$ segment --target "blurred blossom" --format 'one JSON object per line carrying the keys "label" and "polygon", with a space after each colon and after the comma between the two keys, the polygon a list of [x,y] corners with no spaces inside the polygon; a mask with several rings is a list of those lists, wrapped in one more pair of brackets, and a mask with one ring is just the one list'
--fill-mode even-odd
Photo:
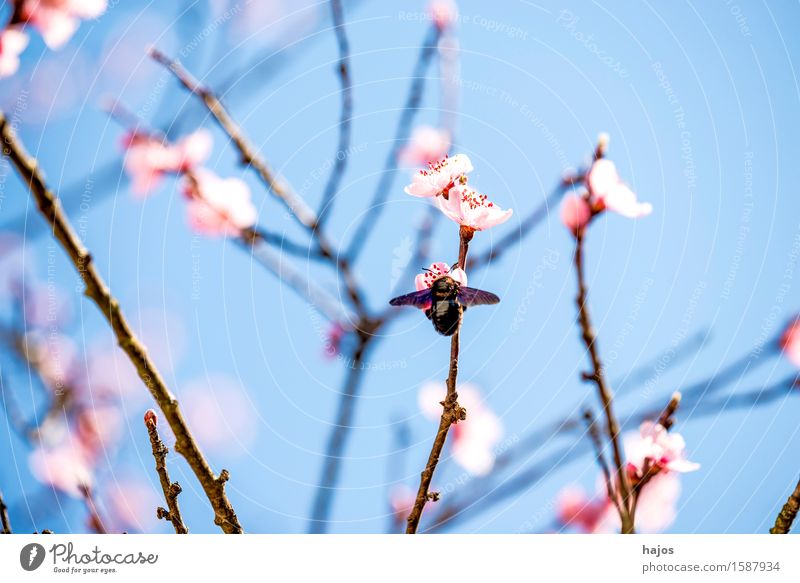
{"label": "blurred blossom", "polygon": [[27,34],[20,29],[22,28],[15,26],[11,26],[0,32],[0,78],[10,76],[17,72],[20,64],[19,56],[27,46],[29,41]]}
{"label": "blurred blossom", "polygon": [[93,483],[92,466],[86,452],[80,444],[68,441],[54,448],[39,447],[32,452],[29,457],[29,468],[36,479],[73,497],[81,497],[80,486],[87,486],[91,487]]}
{"label": "blurred blossom", "polygon": [[652,205],[648,203],[642,203],[638,202],[636,195],[619,177],[615,164],[608,159],[602,158],[594,162],[588,173],[586,180],[590,194],[592,204],[598,212],[604,209],[610,210],[628,218],[636,218],[648,215],[652,212]]}
{"label": "blurred blossom", "polygon": [[214,375],[207,379],[193,382],[184,387],[180,394],[182,408],[190,426],[197,438],[204,447],[224,451],[230,455],[242,454],[253,441],[256,435],[256,421],[253,405],[247,397],[244,390],[238,382],[226,376]]}
{"label": "blurred blossom", "polygon": [[477,231],[485,230],[503,223],[509,219],[513,213],[512,209],[504,210],[488,199],[487,195],[478,192],[469,188],[465,185],[458,184],[450,189],[448,198],[438,197],[435,200],[437,206],[448,218],[462,226]]}
{"label": "blurred blossom", "polygon": [[[477,387],[467,382],[458,387],[458,403],[467,410],[467,419],[454,424],[450,430],[452,435],[451,448],[454,461],[473,475],[486,475],[493,467],[496,455],[495,449],[503,435],[503,429],[499,418],[484,403]],[[418,399],[420,408],[424,416],[433,420],[439,420],[442,412],[441,403],[446,395],[446,387],[440,382],[428,382],[420,390]]]}
{"label": "blurred blossom", "polygon": [[415,128],[412,133],[408,143],[401,151],[399,155],[400,161],[404,164],[412,166],[427,166],[430,162],[440,160],[446,156],[451,145],[449,133],[445,130],[423,125]]}
{"label": "blurred blossom", "polygon": [[[562,526],[574,528],[583,533],[599,534],[620,533],[621,525],[618,511],[606,494],[604,483],[598,483],[598,494],[592,499],[581,489],[574,486],[568,486],[561,491],[556,502],[556,518]],[[673,523],[677,513],[676,508],[681,489],[679,477],[673,473],[655,475],[639,494],[635,518],[637,533],[655,533],[663,531]]]}
{"label": "blurred blossom", "polygon": [[647,470],[659,472],[690,472],[699,469],[699,464],[687,460],[685,456],[685,441],[679,433],[669,432],[661,425],[650,421],[645,421],[641,426],[638,434],[630,433],[625,436],[624,441],[628,472],[634,483],[643,476]]}
{"label": "blurred blossom", "polygon": [[66,336],[56,333],[50,333],[46,335],[36,332],[28,332],[23,339],[23,348],[27,358],[37,370],[43,380],[51,390],[58,391],[69,387],[76,379],[77,374],[78,350],[73,341]]}
{"label": "blurred blossom", "polygon": [[391,491],[389,497],[389,502],[392,513],[393,519],[396,524],[401,524],[405,522],[410,512],[414,505],[417,494],[405,485],[401,484],[394,487]]}
{"label": "blurred blossom", "polygon": [[78,414],[76,421],[76,436],[82,445],[89,459],[97,459],[102,456],[111,454],[111,450],[115,449],[122,434],[124,420],[118,408],[110,405],[83,408]]}
{"label": "blurred blossom", "polygon": [[34,285],[24,296],[23,301],[26,326],[31,327],[45,328],[50,327],[62,328],[70,321],[72,313],[72,304],[62,290],[50,285],[46,287],[39,285]]}
{"label": "blurred blossom", "polygon": [[435,25],[441,30],[449,27],[458,19],[458,9],[455,0],[434,0],[429,3],[428,10],[431,18]]}
{"label": "blurred blossom", "polygon": [[466,183],[466,174],[474,170],[469,157],[463,154],[458,154],[451,157],[445,157],[441,160],[428,162],[428,169],[419,171],[413,175],[412,183],[403,190],[411,196],[431,198],[432,197],[446,196],[451,188],[458,182]]}
{"label": "blurred blossom", "polygon": [[198,233],[209,236],[240,236],[243,229],[251,228],[258,218],[257,211],[251,200],[250,190],[245,182],[237,178],[222,179],[208,170],[198,170],[193,175],[193,179],[187,179],[184,185],[184,193],[188,200],[187,212],[190,227]]}
{"label": "blurred blossom", "polygon": [[107,507],[109,511],[112,524],[109,530],[116,532],[133,530],[141,532],[150,531],[159,527],[154,510],[158,506],[164,504],[152,486],[143,480],[136,478],[124,477],[115,481],[104,488],[108,501]]}
{"label": "blurred blossom", "polygon": [[324,350],[325,356],[332,358],[340,353],[341,343],[343,338],[347,332],[347,331],[341,323],[337,322],[332,322],[328,328]]}
{"label": "blurred blossom", "polygon": [[800,317],[796,317],[788,323],[781,336],[779,341],[779,345],[784,354],[793,365],[800,367]]}
{"label": "blurred blossom", "polygon": [[122,143],[126,151],[124,166],[132,182],[132,189],[135,194],[141,197],[150,193],[160,182],[163,175],[169,173],[178,174],[193,170],[205,161],[210,154],[212,147],[211,133],[205,129],[200,129],[182,138],[173,144],[168,143],[162,138],[149,134],[133,131],[126,133]]}
{"label": "blurred blossom", "polygon": [[22,0],[22,19],[39,31],[48,47],[55,50],[62,47],[72,36],[79,26],[80,19],[89,19],[98,17],[105,12],[107,5],[107,0]]}
{"label": "blurred blossom", "polygon": [[591,218],[591,210],[588,203],[583,196],[576,195],[572,195],[565,198],[561,206],[561,219],[563,223],[575,236],[587,225]]}

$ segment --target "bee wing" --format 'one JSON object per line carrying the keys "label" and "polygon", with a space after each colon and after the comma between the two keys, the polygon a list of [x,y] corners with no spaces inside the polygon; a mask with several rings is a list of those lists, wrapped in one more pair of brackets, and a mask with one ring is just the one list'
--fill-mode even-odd
{"label": "bee wing", "polygon": [[427,307],[431,302],[431,290],[429,289],[418,291],[407,294],[391,299],[389,303],[393,306],[414,306],[420,308]]}
{"label": "bee wing", "polygon": [[496,304],[500,302],[500,298],[493,293],[473,288],[461,286],[458,293],[458,299],[460,303],[466,306],[487,305]]}

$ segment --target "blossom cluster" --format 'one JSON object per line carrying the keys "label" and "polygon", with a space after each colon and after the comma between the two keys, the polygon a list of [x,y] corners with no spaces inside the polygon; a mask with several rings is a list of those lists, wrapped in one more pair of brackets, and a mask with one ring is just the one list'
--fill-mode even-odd
{"label": "blossom cluster", "polygon": [[196,232],[210,236],[239,236],[245,230],[254,226],[257,219],[257,211],[251,200],[250,190],[245,182],[237,178],[223,179],[201,165],[209,158],[212,147],[212,137],[208,130],[200,129],[172,143],[157,135],[135,131],[127,133],[123,139],[122,146],[126,150],[124,167],[131,179],[131,188],[137,197],[147,196],[157,187],[164,176],[170,174],[180,176],[182,180],[182,192],[187,202],[187,216],[190,227]]}
{"label": "blossom cluster", "polygon": [[11,2],[13,11],[9,22],[0,33],[0,78],[13,75],[19,68],[21,54],[29,44],[29,38],[25,29],[28,25],[38,31],[45,43],[50,49],[57,50],[67,43],[77,29],[81,20],[97,18],[105,12],[107,7],[107,0],[17,0]]}
{"label": "blossom cluster", "polygon": [[[626,434],[623,441],[627,461],[626,468],[632,487],[639,489],[635,512],[638,531],[649,533],[659,532],[669,527],[675,519],[677,503],[681,489],[679,474],[697,470],[701,466],[686,459],[684,438],[679,434],[669,431],[658,423],[648,421],[640,425],[639,432]],[[573,528],[586,533],[605,533],[620,532],[620,517],[613,500],[608,497],[606,485],[602,479],[598,479],[596,496],[591,497],[577,486],[570,486],[562,490],[557,501],[556,517],[561,527]]]}

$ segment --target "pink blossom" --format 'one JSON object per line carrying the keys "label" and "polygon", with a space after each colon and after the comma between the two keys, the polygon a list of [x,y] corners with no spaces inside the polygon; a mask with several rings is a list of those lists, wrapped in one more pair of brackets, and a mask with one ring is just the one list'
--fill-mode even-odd
{"label": "pink blossom", "polygon": [[[415,278],[415,286],[417,291],[421,291],[432,287],[434,281],[445,276],[449,276],[462,286],[467,286],[467,276],[465,271],[458,267],[451,270],[450,266],[443,262],[436,262],[431,264],[429,268],[421,274],[418,274]],[[430,308],[430,301],[425,305],[419,308],[424,310]]]}
{"label": "pink blossom", "polygon": [[556,518],[561,525],[573,527],[584,533],[596,533],[606,526],[608,509],[616,511],[611,501],[606,497],[590,498],[582,488],[575,486],[566,486],[559,494],[556,501]]}
{"label": "pink blossom", "polygon": [[178,174],[192,170],[204,162],[210,154],[212,146],[212,137],[208,130],[200,129],[172,144],[166,143],[163,139],[153,135],[130,131],[123,139],[123,145],[127,151],[125,157],[124,166],[132,181],[132,191],[139,196],[144,196],[157,186],[164,174],[169,173]]}
{"label": "pink blossom", "polygon": [[75,497],[81,497],[80,486],[91,486],[93,482],[92,467],[86,452],[80,444],[74,444],[67,442],[55,448],[38,448],[29,455],[29,466],[32,473],[37,480]]}
{"label": "pink blossom", "polygon": [[160,527],[155,517],[155,512],[142,512],[142,508],[153,508],[164,504],[163,500],[149,483],[138,478],[124,477],[118,478],[115,471],[115,482],[103,488],[108,494],[108,508],[113,519],[113,531],[125,531],[129,530],[148,531]]}
{"label": "pink blossom", "polygon": [[77,29],[80,19],[96,18],[106,11],[107,0],[24,0],[22,8],[23,19],[39,31],[48,47],[55,50],[63,46],[72,36]]}
{"label": "pink blossom", "polygon": [[576,236],[589,222],[592,215],[590,207],[584,197],[576,195],[572,195],[565,198],[561,207],[561,219],[563,224]]}
{"label": "pink blossom", "polygon": [[457,183],[466,183],[466,174],[472,171],[473,167],[469,158],[463,154],[458,154],[452,157],[446,156],[442,159],[434,162],[428,162],[428,169],[417,172],[412,179],[412,183],[403,190],[411,196],[428,198],[432,197],[447,196],[451,188]]}
{"label": "pink blossom", "polygon": [[800,367],[800,317],[797,317],[790,321],[787,325],[779,340],[779,346],[790,362],[796,366]]}
{"label": "pink blossom", "polygon": [[446,216],[463,227],[467,227],[476,231],[485,230],[507,221],[513,213],[512,209],[504,210],[489,200],[487,196],[469,188],[465,185],[458,184],[450,189],[448,198],[438,197],[435,200],[437,206]]}
{"label": "pink blossom", "polygon": [[685,456],[685,441],[679,433],[669,432],[661,425],[650,421],[646,421],[640,425],[639,434],[627,434],[624,439],[624,444],[629,473],[634,480],[643,476],[647,468],[655,468],[659,473],[676,472],[690,472],[699,469],[699,464],[687,460]]}
{"label": "pink blossom", "polygon": [[459,267],[452,268],[444,262],[433,262],[430,266],[424,273],[418,274],[415,278],[415,286],[418,291],[431,288],[435,280],[445,276],[449,276],[462,286],[467,286],[467,276],[465,271]]}
{"label": "pink blossom", "polygon": [[77,417],[76,435],[89,459],[95,459],[109,452],[118,442],[122,433],[123,419],[118,407],[107,405],[88,407],[80,411]]}
{"label": "pink blossom", "polygon": [[29,40],[27,34],[17,27],[12,26],[0,31],[0,78],[10,76],[17,72],[20,64],[20,55],[28,45]]}
{"label": "pink blossom", "polygon": [[396,523],[400,524],[404,522],[408,516],[415,503],[416,495],[410,488],[404,485],[398,485],[390,491],[389,502],[393,518]]}
{"label": "pink blossom", "polygon": [[253,226],[257,219],[257,211],[251,200],[250,190],[245,182],[237,178],[222,179],[208,170],[198,170],[184,183],[184,193],[188,199],[187,211],[190,227],[198,233],[210,236],[239,236],[243,230]]}
{"label": "pink blossom", "polygon": [[65,388],[71,388],[77,373],[77,361],[78,350],[73,341],[66,336],[56,333],[44,335],[34,332],[29,332],[24,339],[24,347],[27,357],[35,367],[42,379],[52,391],[59,391]]}
{"label": "pink blossom", "polygon": [[[473,475],[486,475],[493,467],[496,455],[495,449],[503,434],[502,424],[496,414],[489,409],[482,400],[479,390],[473,385],[466,383],[458,386],[459,404],[467,410],[467,419],[452,426],[450,443],[454,461]],[[442,383],[432,382],[424,384],[419,393],[419,405],[424,415],[429,418],[437,420],[441,417],[442,408],[440,402],[445,398],[446,389]]]}
{"label": "pink blossom", "polygon": [[[242,386],[234,379],[221,375],[212,375],[206,379],[195,381],[182,389],[180,396],[183,410],[192,429],[203,446],[215,451],[225,451],[227,455],[235,455],[243,453],[255,438],[257,430],[255,409]],[[168,426],[164,423],[163,433],[165,442]]]}
{"label": "pink blossom", "polygon": [[639,203],[635,194],[620,178],[613,162],[603,158],[594,162],[587,176],[586,182],[591,196],[592,204],[599,210],[608,209],[628,218],[636,218],[648,215],[652,212],[652,205],[648,203]]}
{"label": "pink blossom", "polygon": [[458,11],[457,6],[454,0],[433,0],[429,5],[428,10],[431,18],[435,25],[441,30],[443,30],[451,26],[458,19]]}
{"label": "pink blossom", "polygon": [[[560,524],[574,528],[583,533],[598,534],[620,533],[621,521],[616,507],[607,496],[604,481],[598,480],[597,495],[591,499],[580,487],[568,486],[560,493],[556,503],[556,517]],[[655,533],[663,531],[673,523],[677,513],[676,508],[681,489],[678,473],[662,473],[655,476],[643,487],[638,499],[635,517],[637,533]]]}
{"label": "pink blossom", "polygon": [[427,166],[430,162],[442,159],[446,156],[451,144],[449,133],[445,130],[423,125],[414,129],[408,143],[403,149],[400,154],[400,160],[405,164],[415,166]]}
{"label": "pink blossom", "polygon": [[324,352],[325,356],[331,358],[339,354],[340,350],[341,342],[347,331],[345,327],[340,322],[333,322],[330,326],[327,332],[326,341],[324,348]]}

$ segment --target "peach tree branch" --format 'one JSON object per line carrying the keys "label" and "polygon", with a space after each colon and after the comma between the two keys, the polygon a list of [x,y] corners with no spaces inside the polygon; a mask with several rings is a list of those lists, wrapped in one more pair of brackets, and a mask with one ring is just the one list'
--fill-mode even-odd
{"label": "peach tree branch", "polygon": [[145,412],[144,421],[148,434],[159,480],[167,505],[167,510],[162,507],[157,508],[157,517],[171,522],[177,534],[188,534],[188,530],[183,521],[178,502],[178,496],[183,490],[178,482],[171,482],[166,464],[166,457],[169,451],[167,447],[160,438],[157,428],[157,415],[152,409]]}
{"label": "peach tree branch", "polygon": [[225,533],[242,533],[242,528],[223,487],[229,474],[224,470],[219,477],[215,475],[193,436],[184,418],[177,401],[142,344],[133,332],[116,299],[97,270],[90,255],[64,213],[56,196],[47,186],[35,159],[31,158],[17,139],[8,123],[4,114],[0,112],[0,133],[3,155],[10,159],[37,204],[40,212],[50,225],[54,236],[65,250],[84,284],[84,294],[96,304],[114,332],[119,345],[128,357],[164,415],[176,438],[176,449],[186,460],[199,481],[215,513],[215,522]]}
{"label": "peach tree branch", "polygon": [[[417,532],[422,513],[427,502],[438,499],[437,493],[430,493],[430,485],[448,434],[450,426],[466,419],[467,411],[458,404],[457,382],[461,320],[464,314],[462,309],[458,325],[451,338],[449,373],[446,382],[446,393],[445,400],[441,402],[443,409],[436,435],[425,467],[421,474],[420,483],[414,505],[407,519],[406,534],[413,534]],[[458,265],[462,270],[466,264],[469,244],[474,232],[470,229],[462,226],[459,233],[459,244]]]}
{"label": "peach tree branch", "polygon": [[770,534],[788,534],[800,508],[800,480],[796,486],[776,518],[774,525],[770,530]]}

